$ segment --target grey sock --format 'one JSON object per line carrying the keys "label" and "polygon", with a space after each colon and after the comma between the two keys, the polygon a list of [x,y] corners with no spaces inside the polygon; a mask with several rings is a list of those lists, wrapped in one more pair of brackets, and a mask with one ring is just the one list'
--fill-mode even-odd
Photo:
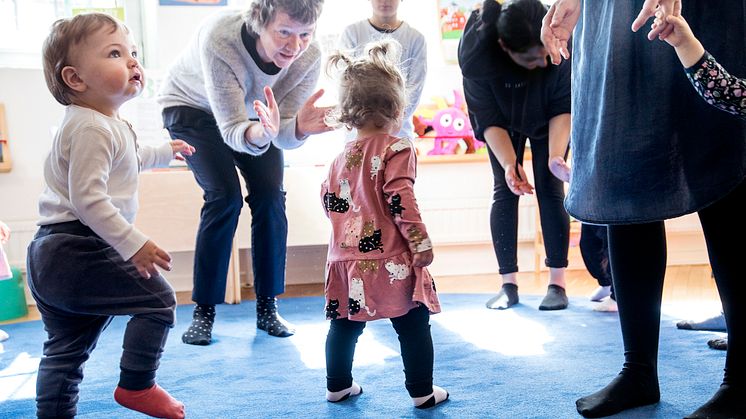
{"label": "grey sock", "polygon": [[539,310],[559,310],[566,309],[569,304],[565,289],[557,285],[551,284],[548,287],[547,293],[539,306]]}
{"label": "grey sock", "polygon": [[505,283],[498,294],[490,299],[485,304],[487,308],[494,309],[506,309],[511,307],[519,302],[518,287],[516,284],[509,283]]}
{"label": "grey sock", "polygon": [[708,341],[708,346],[713,349],[720,350],[727,350],[727,338],[716,338]]}
{"label": "grey sock", "polygon": [[722,312],[715,316],[702,320],[697,321],[693,320],[682,320],[677,323],[677,328],[681,329],[690,330],[724,331],[726,331],[726,326],[724,316]]}

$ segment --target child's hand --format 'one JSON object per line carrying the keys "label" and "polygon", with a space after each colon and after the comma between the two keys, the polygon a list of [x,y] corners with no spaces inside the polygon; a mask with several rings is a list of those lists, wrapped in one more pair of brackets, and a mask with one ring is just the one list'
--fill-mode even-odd
{"label": "child's hand", "polygon": [[660,12],[657,12],[652,28],[658,27],[667,23],[671,24],[672,28],[671,33],[665,36],[660,35],[660,39],[663,40],[675,48],[680,46],[685,43],[690,43],[696,41],[691,29],[685,19],[681,16],[668,16],[664,18]]}
{"label": "child's hand", "polygon": [[256,99],[253,103],[254,110],[259,118],[259,124],[255,124],[252,130],[251,139],[255,145],[262,146],[270,142],[276,138],[279,133],[280,123],[280,112],[272,90],[269,86],[265,86],[264,89],[266,104]]}
{"label": "child's hand", "polygon": [[415,253],[413,257],[413,262],[412,262],[415,267],[424,267],[428,266],[432,263],[434,256],[432,250],[426,250],[426,251]]}
{"label": "child's hand", "polygon": [[164,250],[160,248],[153,242],[148,240],[143,246],[130,260],[136,267],[141,276],[146,279],[159,275],[157,268],[157,266],[167,271],[171,271],[171,256]]}
{"label": "child's hand", "polygon": [[10,233],[11,231],[9,227],[4,223],[0,220],[0,242],[4,243],[8,241],[10,237]]}
{"label": "child's hand", "polygon": [[[688,68],[696,64],[705,52],[704,48],[699,41],[694,35],[686,20],[681,16],[667,16],[664,21],[673,28],[670,34],[659,38],[663,40],[675,48],[677,54],[683,66]],[[663,24],[663,18],[656,14],[656,19],[652,26]]]}
{"label": "child's hand", "polygon": [[516,163],[517,164],[508,164],[505,168],[505,177],[506,183],[510,190],[516,195],[533,194],[534,187],[527,181],[527,177],[521,165]]}
{"label": "child's hand", "polygon": [[170,143],[174,157],[176,160],[184,161],[183,155],[190,156],[196,151],[194,147],[182,140],[174,140],[170,142]]}

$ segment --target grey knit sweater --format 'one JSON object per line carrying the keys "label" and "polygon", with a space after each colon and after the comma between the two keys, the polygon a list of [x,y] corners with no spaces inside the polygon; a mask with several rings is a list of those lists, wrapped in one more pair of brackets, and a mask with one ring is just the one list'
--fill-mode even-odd
{"label": "grey knit sweater", "polygon": [[261,154],[270,146],[259,147],[247,143],[244,138],[245,130],[258,119],[251,103],[255,100],[265,101],[263,89],[266,84],[272,88],[282,116],[279,135],[273,142],[278,148],[289,149],[299,147],[304,141],[295,136],[296,113],[315,89],[320,71],[321,52],[317,43],[313,42],[309,47],[295,62],[273,75],[267,74],[260,69],[243,44],[241,36],[242,26],[246,24],[244,13],[236,10],[217,13],[204,22],[170,70],[161,87],[157,100],[162,107],[185,106],[199,109],[212,114],[215,118],[225,143],[234,150],[255,155]]}

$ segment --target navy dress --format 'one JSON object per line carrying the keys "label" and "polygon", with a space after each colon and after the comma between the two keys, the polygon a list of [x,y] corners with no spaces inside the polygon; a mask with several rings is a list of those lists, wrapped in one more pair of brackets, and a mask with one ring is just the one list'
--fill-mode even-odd
{"label": "navy dress", "polygon": [[[664,42],[646,40],[649,25],[634,33],[629,29],[645,0],[598,0],[583,2],[584,11],[574,33],[573,86],[586,86],[583,90],[573,89],[573,120],[571,146],[573,153],[573,177],[565,204],[570,214],[582,221],[603,224],[629,224],[664,220],[700,210],[724,197],[746,178],[746,122],[714,108],[697,96],[671,47]],[[746,76],[745,34],[746,2],[737,0],[688,0],[683,2],[683,14],[708,51],[736,76]],[[640,70],[644,65],[655,71]]]}

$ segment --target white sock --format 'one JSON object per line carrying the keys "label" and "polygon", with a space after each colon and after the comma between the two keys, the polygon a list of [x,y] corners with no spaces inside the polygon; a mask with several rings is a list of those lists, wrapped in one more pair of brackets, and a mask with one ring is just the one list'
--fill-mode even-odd
{"label": "white sock", "polygon": [[433,385],[433,391],[430,395],[419,397],[412,397],[412,400],[416,408],[424,409],[427,408],[432,407],[448,399],[450,394],[444,389],[438,386]]}
{"label": "white sock", "polygon": [[605,298],[611,295],[611,286],[599,286],[589,298],[591,301],[598,302],[602,301]]}
{"label": "white sock", "polygon": [[9,337],[9,336],[6,332],[1,329],[0,330],[0,342],[7,340]]}
{"label": "white sock", "polygon": [[327,401],[332,402],[339,402],[358,395],[363,392],[362,387],[353,381],[352,386],[346,389],[334,392],[326,391],[326,397]]}
{"label": "white sock", "polygon": [[594,306],[592,310],[599,312],[618,312],[618,307],[617,302],[613,299],[609,297]]}

